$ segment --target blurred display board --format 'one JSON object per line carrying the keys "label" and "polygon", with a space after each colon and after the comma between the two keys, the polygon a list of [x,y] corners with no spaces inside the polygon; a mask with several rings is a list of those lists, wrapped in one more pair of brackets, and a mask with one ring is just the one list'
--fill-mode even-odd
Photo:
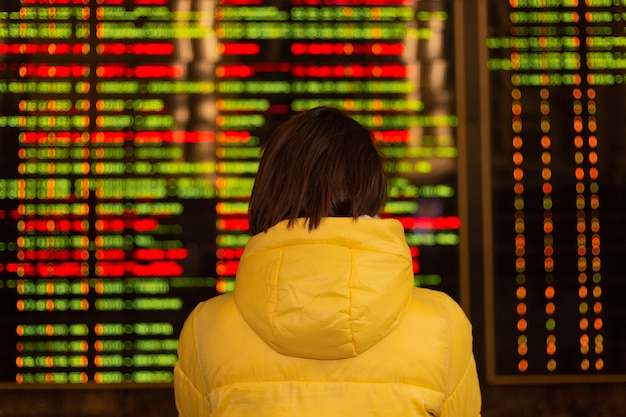
{"label": "blurred display board", "polygon": [[624,112],[626,105],[626,34],[624,30],[626,3],[618,1],[576,0],[552,1],[508,0],[481,2],[486,40],[484,90],[482,113],[491,121],[483,137],[490,167],[485,178],[485,238],[491,248],[486,252],[487,279],[486,284],[487,376],[489,380],[502,383],[626,381],[626,308],[626,269],[624,261],[626,250],[626,150]]}
{"label": "blurred display board", "polygon": [[0,379],[1,386],[169,384],[176,356],[177,338],[184,319],[198,302],[233,289],[239,259],[247,239],[247,201],[257,168],[261,144],[277,125],[298,112],[320,104],[341,106],[372,131],[374,140],[381,145],[390,179],[390,198],[383,215],[401,220],[412,252],[416,285],[440,289],[460,300],[463,296],[460,238],[461,223],[458,183],[458,123],[455,74],[454,13],[453,1],[357,0],[218,0],[3,0],[0,9]]}

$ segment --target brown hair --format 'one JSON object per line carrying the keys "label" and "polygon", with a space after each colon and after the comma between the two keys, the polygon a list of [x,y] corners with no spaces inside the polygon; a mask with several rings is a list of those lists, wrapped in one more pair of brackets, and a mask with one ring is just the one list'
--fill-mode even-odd
{"label": "brown hair", "polygon": [[289,227],[299,218],[307,218],[309,231],[319,226],[322,217],[351,217],[355,219],[362,215],[376,216],[384,206],[387,196],[387,184],[380,155],[373,142],[370,132],[341,109],[323,106],[311,109],[280,125],[263,145],[263,152],[249,203],[250,234],[264,232],[282,220],[289,220]]}

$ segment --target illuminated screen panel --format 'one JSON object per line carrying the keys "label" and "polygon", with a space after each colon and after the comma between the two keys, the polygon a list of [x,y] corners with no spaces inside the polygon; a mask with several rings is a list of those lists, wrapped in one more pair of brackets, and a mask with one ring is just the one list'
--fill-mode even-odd
{"label": "illuminated screen panel", "polygon": [[170,383],[178,335],[184,319],[198,302],[233,289],[238,262],[247,239],[247,201],[258,164],[261,143],[278,124],[297,112],[321,103],[343,106],[373,132],[388,159],[387,168],[392,180],[385,216],[398,218],[404,225],[414,258],[415,284],[442,289],[459,299],[459,226],[457,191],[457,118],[455,114],[451,2],[390,0],[324,1],[263,2],[259,0],[185,1],[163,0],[13,0],[0,5],[0,327],[0,381],[3,385]]}
{"label": "illuminated screen panel", "polygon": [[177,337],[185,315],[198,302],[218,292],[215,249],[217,192],[215,150],[216,131],[196,114],[198,98],[214,92],[214,82],[194,75],[195,61],[188,59],[184,44],[210,33],[197,12],[171,11],[164,4],[126,9],[119,1],[19,1],[0,5],[0,87],[2,94],[0,208],[0,274],[1,381],[21,384],[44,383],[157,383],[170,381],[176,356]]}
{"label": "illuminated screen panel", "polygon": [[626,7],[618,2],[581,1],[542,2],[520,1],[488,1],[488,71],[491,129],[491,204],[488,216],[492,219],[493,271],[489,288],[487,325],[492,330],[488,342],[489,377],[502,382],[591,381],[626,380],[626,334],[623,326],[626,283],[625,253],[626,203],[624,196],[626,149],[623,139],[626,133],[623,110],[626,103],[624,52],[626,39],[623,29]]}
{"label": "illuminated screen panel", "polygon": [[[225,140],[217,142],[218,172],[229,181],[239,182],[242,172],[253,175],[257,153],[241,153],[245,143],[258,144],[274,127],[294,113],[321,104],[341,106],[351,112],[357,120],[372,130],[388,161],[387,168],[392,177],[389,202],[384,212],[403,221],[415,260],[414,265],[416,284],[440,287],[458,297],[458,267],[459,221],[456,196],[456,124],[453,77],[450,68],[453,53],[450,5],[436,1],[343,1],[339,7],[335,1],[294,1],[287,7],[267,6],[241,7],[239,2],[216,8],[214,26],[220,53],[214,68],[206,75],[217,74],[216,127]],[[249,191],[242,187],[243,194],[235,195],[233,201],[225,194],[217,216],[226,220],[237,219],[245,224],[246,205],[240,200]],[[241,245],[240,235],[224,229],[219,237],[227,244]],[[234,272],[233,268],[224,278],[230,283]],[[447,265],[442,259],[454,259]]]}

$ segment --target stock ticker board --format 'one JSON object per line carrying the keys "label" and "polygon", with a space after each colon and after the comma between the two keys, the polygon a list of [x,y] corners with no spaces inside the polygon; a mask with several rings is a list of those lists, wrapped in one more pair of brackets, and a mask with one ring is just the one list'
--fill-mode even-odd
{"label": "stock ticker board", "polygon": [[485,36],[489,90],[489,133],[486,138],[490,151],[486,207],[489,220],[485,235],[493,237],[485,264],[490,268],[486,281],[487,373],[492,380],[512,383],[557,381],[574,382],[626,380],[626,333],[624,329],[626,292],[625,242],[626,220],[626,124],[624,120],[626,68],[626,2],[589,0],[537,1],[513,0],[507,2],[491,1],[483,16],[489,29]]}
{"label": "stock ticker board", "polygon": [[440,289],[460,298],[459,231],[461,226],[457,193],[457,157],[453,31],[451,2],[384,0],[353,1],[299,0],[277,2],[254,0],[188,1],[168,0],[19,0],[0,4],[0,380],[4,386],[171,383],[178,337],[183,321],[198,302],[233,289],[239,259],[247,239],[247,201],[258,165],[261,144],[279,123],[310,107],[323,104],[341,106],[371,130],[386,157],[390,181],[390,198],[383,215],[401,220],[412,252],[416,284]]}
{"label": "stock ticker board", "polygon": [[[463,2],[448,0],[9,0],[0,4],[0,387],[14,387],[170,384],[179,333],[185,318],[199,301],[233,290],[239,257],[248,239],[247,205],[263,142],[277,125],[303,110],[321,104],[341,106],[372,131],[386,159],[390,197],[382,215],[401,221],[412,253],[415,284],[447,292],[464,306],[480,307],[470,319],[478,324],[474,346],[485,353],[484,381],[498,383],[626,381],[626,295],[625,241],[626,185],[625,99],[626,5],[623,1],[569,0],[482,0]],[[469,230],[481,233],[480,247],[470,248]],[[468,106],[480,108],[478,120],[467,120]],[[473,149],[480,149],[480,162],[468,159]],[[470,135],[472,124],[481,127],[479,135]],[[467,46],[472,34],[478,34],[476,45]]]}

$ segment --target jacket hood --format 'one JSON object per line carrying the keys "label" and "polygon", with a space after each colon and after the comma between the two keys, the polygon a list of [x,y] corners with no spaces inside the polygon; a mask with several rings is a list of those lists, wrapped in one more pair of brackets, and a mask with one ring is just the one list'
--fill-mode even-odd
{"label": "jacket hood", "polygon": [[359,355],[382,339],[397,326],[408,306],[414,285],[410,251],[406,243],[402,225],[397,220],[365,218],[356,220],[350,218],[324,218],[317,229],[309,231],[304,219],[289,228],[285,220],[266,232],[253,236],[247,244],[239,265],[234,292],[235,302],[240,312],[249,325],[264,342],[277,352],[289,356],[317,359],[342,359]]}

